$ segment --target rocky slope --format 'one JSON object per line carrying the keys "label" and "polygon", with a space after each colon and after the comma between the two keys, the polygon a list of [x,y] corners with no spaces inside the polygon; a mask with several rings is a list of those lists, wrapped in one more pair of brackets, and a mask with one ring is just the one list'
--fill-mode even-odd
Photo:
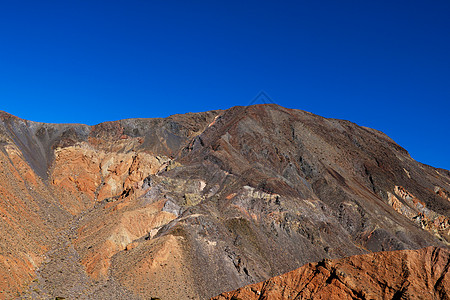
{"label": "rocky slope", "polygon": [[450,299],[450,251],[445,249],[429,247],[419,250],[404,250],[388,252],[381,252],[350,257],[337,260],[324,260],[318,263],[310,263],[300,268],[290,272],[259,283],[246,286],[235,291],[223,293],[210,299],[218,300],[237,299],[255,300],[260,299],[378,299]]}
{"label": "rocky slope", "polygon": [[418,163],[402,148],[381,132],[341,120],[327,119],[303,111],[287,109],[274,105],[256,105],[195,114],[176,115],[165,119],[130,119],[91,126],[72,124],[46,124],[22,120],[6,113],[0,113],[0,233],[0,298],[29,297],[46,299],[57,297],[89,299],[125,298],[134,299],[203,299],[290,271],[310,262],[378,251],[416,249],[428,246],[447,246],[450,241],[450,172]]}

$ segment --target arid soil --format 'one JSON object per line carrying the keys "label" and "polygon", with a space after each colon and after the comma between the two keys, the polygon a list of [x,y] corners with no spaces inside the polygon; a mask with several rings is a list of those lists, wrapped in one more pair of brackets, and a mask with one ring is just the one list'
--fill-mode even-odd
{"label": "arid soil", "polygon": [[450,172],[425,165],[413,160],[406,151],[383,133],[342,120],[328,119],[303,111],[287,109],[274,105],[256,105],[201,113],[176,115],[163,119],[132,119],[103,123],[93,126],[74,124],[46,124],[23,120],[6,113],[0,114],[0,299],[24,298],[47,299],[62,297],[70,299],[204,299],[291,271],[308,263],[374,252],[450,246]]}
{"label": "arid soil", "polygon": [[310,263],[298,269],[256,284],[249,285],[232,292],[227,292],[210,299],[219,300],[244,299],[248,300],[269,299],[349,299],[450,299],[450,250],[441,248],[430,247],[418,250],[403,250],[388,252],[379,252],[370,254],[354,256],[337,260],[324,260],[318,263]]}

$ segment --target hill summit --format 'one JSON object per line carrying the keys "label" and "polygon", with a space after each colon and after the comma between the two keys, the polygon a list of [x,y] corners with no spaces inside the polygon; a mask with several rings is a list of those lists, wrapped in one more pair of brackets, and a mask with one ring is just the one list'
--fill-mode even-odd
{"label": "hill summit", "polygon": [[204,299],[291,271],[309,263],[383,251],[418,249],[430,246],[445,248],[450,244],[450,171],[421,164],[412,159],[407,151],[381,132],[343,120],[327,119],[310,113],[269,104],[171,116],[163,119],[127,119],[90,126],[77,124],[47,124],[23,120],[6,113],[0,113],[0,289],[0,298],[31,297],[36,299],[62,297],[69,299]]}

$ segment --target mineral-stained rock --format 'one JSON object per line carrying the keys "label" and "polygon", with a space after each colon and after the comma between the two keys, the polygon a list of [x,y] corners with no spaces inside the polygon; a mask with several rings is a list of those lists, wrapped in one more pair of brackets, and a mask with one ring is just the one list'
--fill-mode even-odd
{"label": "mineral-stained rock", "polygon": [[293,270],[307,263],[379,251],[417,249],[429,246],[445,247],[449,244],[450,188],[450,172],[415,162],[407,152],[383,133],[342,120],[326,119],[304,111],[287,109],[274,105],[256,105],[247,107],[234,107],[227,110],[176,115],[163,119],[129,119],[90,126],[74,124],[45,124],[23,120],[0,112],[0,292],[0,298],[29,297],[51,299],[57,297],[88,299],[203,299]]}
{"label": "mineral-stained rock", "polygon": [[[395,186],[394,190],[395,196],[388,191],[388,203],[399,213],[410,219],[426,230],[441,238],[441,234],[444,236],[450,236],[450,222],[449,218],[435,212],[427,208],[425,204],[402,187]],[[403,204],[398,198],[402,199],[404,202]]]}
{"label": "mineral-stained rock", "polygon": [[450,249],[430,247],[418,250],[404,250],[388,252],[380,252],[334,260],[326,260],[316,263],[310,263],[300,268],[262,282],[246,286],[230,292],[226,292],[212,298],[216,300],[239,299],[254,300],[261,299],[388,299],[450,299]]}

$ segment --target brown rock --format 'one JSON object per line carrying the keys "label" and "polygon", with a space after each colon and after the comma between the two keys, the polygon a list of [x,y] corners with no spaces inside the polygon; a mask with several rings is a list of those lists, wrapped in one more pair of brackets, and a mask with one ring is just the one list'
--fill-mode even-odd
{"label": "brown rock", "polygon": [[[283,108],[275,105],[257,105],[203,113],[176,115],[163,119],[129,119],[92,126],[73,124],[46,124],[22,120],[2,113],[0,121],[0,290],[6,290],[10,298],[20,293],[23,298],[138,299],[146,298],[177,299],[203,299],[290,271],[310,262],[381,251],[423,248],[430,245],[442,247],[450,242],[449,230],[450,202],[446,196],[450,187],[450,172],[421,164],[413,160],[406,151],[381,132],[341,120],[327,119],[302,111]],[[316,267],[321,276],[329,276],[332,261]],[[344,294],[349,287],[338,280],[336,284]]]}
{"label": "brown rock", "polygon": [[234,299],[322,299],[449,299],[450,295],[450,249],[429,247],[418,250],[407,250],[375,253],[350,257],[338,260],[324,261],[317,263],[311,263],[295,270],[259,283],[246,286],[231,292],[223,293],[210,299],[224,300]]}

